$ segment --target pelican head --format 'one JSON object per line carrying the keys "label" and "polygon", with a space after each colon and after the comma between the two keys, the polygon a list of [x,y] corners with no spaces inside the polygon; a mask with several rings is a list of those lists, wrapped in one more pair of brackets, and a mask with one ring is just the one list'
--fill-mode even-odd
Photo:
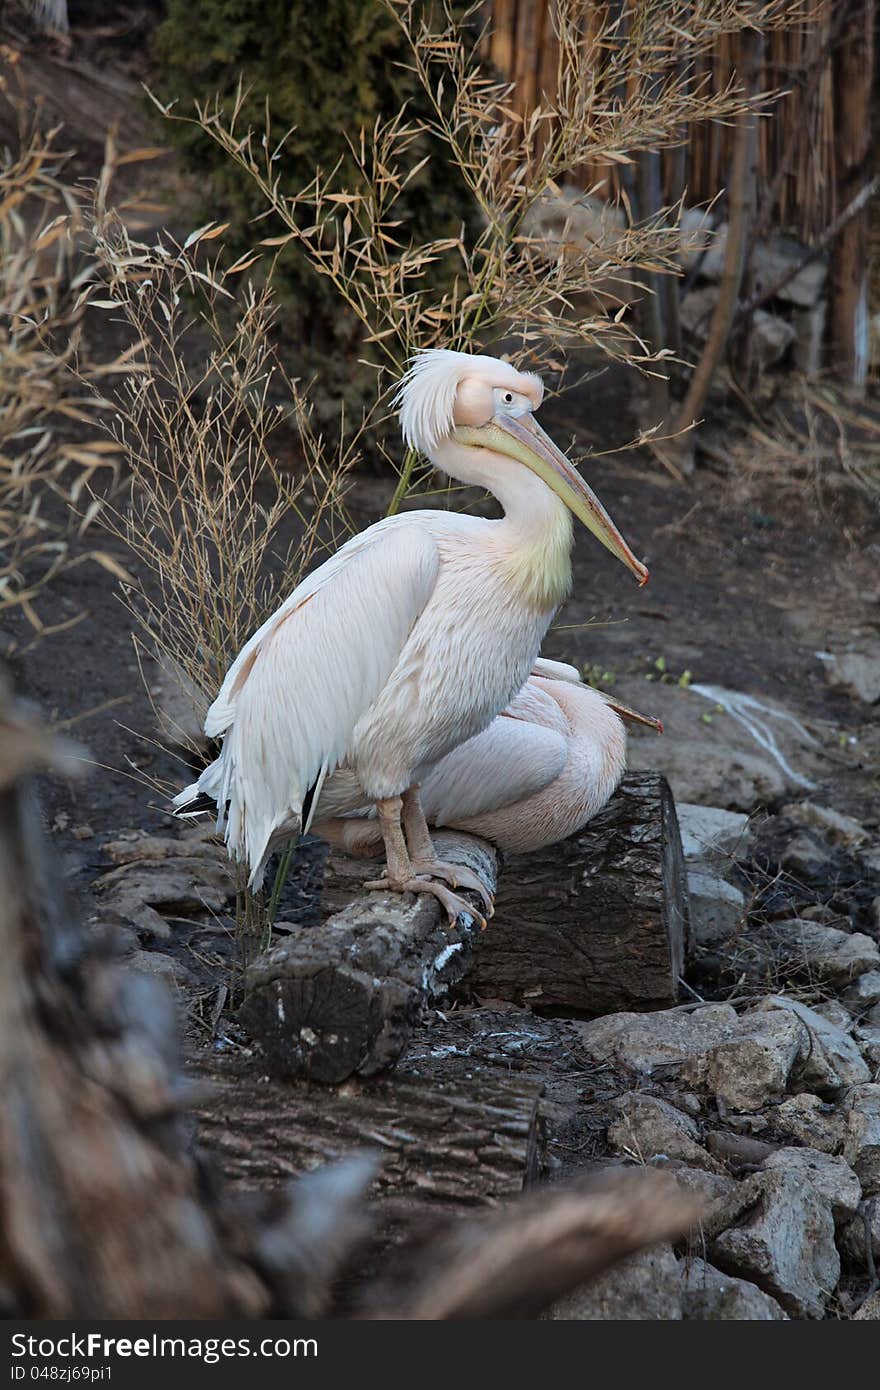
{"label": "pelican head", "polygon": [[[422,352],[412,362],[398,394],[401,427],[406,443],[424,453],[440,467],[467,482],[484,480],[510,459],[530,470],[586,525],[596,538],[631,570],[642,585],[648,581],[648,571],[632,551],[597,497],[533,417],[543,398],[543,383],[536,374],[517,371],[512,365],[492,356],[435,349]],[[446,460],[448,444],[457,446],[455,453],[481,451],[482,465],[469,477],[462,468],[450,469]]]}

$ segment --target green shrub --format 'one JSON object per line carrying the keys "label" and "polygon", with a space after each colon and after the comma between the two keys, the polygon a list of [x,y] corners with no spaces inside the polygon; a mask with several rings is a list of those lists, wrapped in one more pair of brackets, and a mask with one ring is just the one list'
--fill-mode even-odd
{"label": "green shrub", "polygon": [[[248,91],[239,124],[263,130],[267,111],[277,140],[295,126],[278,159],[282,188],[292,192],[309,184],[318,169],[329,174],[341,161],[340,182],[350,188],[357,186],[357,174],[348,144],[380,117],[393,117],[405,103],[410,117],[428,113],[424,94],[406,65],[412,58],[399,27],[378,0],[201,0],[168,0],[167,17],[155,33],[153,89],[163,103],[175,102],[175,114],[192,114],[194,102],[210,102],[217,95],[230,106],[241,79]],[[281,324],[298,372],[318,378],[314,401],[322,424],[331,427],[341,398],[358,415],[360,402],[375,391],[373,374],[358,365],[361,331],[335,291],[308,266],[296,246],[288,246],[279,259],[274,283],[283,308]],[[251,179],[195,124],[168,121],[161,133],[181,154],[199,192],[204,220],[230,221],[225,243],[234,255],[283,229],[266,219],[254,228],[251,221],[266,208]],[[467,195],[447,159],[438,151],[407,189],[401,204],[401,237],[415,239],[454,233],[473,215]],[[431,149],[427,134],[413,153],[413,164]]]}

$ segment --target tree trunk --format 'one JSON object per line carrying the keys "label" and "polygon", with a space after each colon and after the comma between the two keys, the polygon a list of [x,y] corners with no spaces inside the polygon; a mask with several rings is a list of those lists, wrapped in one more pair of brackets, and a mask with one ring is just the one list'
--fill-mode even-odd
{"label": "tree trunk", "polygon": [[454,1209],[491,1205],[520,1192],[540,1174],[544,1155],[544,1128],[538,1105],[544,1088],[533,1080],[481,1077],[470,1085],[465,1077],[440,1081],[413,1071],[367,1082],[354,1079],[335,1089],[264,1079],[256,1086],[253,1067],[228,1057],[206,1063],[199,1076],[215,1084],[211,1098],[197,1109],[201,1143],[214,1157],[227,1181],[245,1189],[277,1185],[294,1176],[353,1151],[372,1150],[382,1163],[376,1186],[379,1197]]}
{"label": "tree trunk", "polygon": [[[447,927],[444,911],[434,897],[371,892],[352,897],[362,880],[375,876],[376,865],[332,857],[325,880],[324,903],[332,913],[319,929],[296,926],[285,941],[256,958],[245,975],[245,998],[238,1017],[260,1045],[272,1074],[335,1085],[353,1075],[369,1076],[391,1065],[401,1056],[426,1003],[444,995],[467,971],[479,932],[473,920]],[[435,837],[443,858],[472,867],[492,890],[498,873],[496,851],[475,837],[445,833]]]}
{"label": "tree trunk", "polygon": [[[837,199],[838,211],[848,206],[871,177],[871,98],[873,79],[873,37],[875,10],[874,0],[855,0],[847,28],[834,57]],[[832,361],[835,372],[853,386],[864,387],[867,376],[869,349],[868,300],[868,248],[869,214],[867,206],[845,224],[837,240],[832,257],[830,309]]]}
{"label": "tree trunk", "polygon": [[688,900],[679,829],[672,796],[665,779],[656,773],[628,775],[607,808],[583,830],[560,844],[532,854],[508,857],[494,917],[478,943],[475,962],[465,984],[480,996],[506,999],[540,1009],[595,1015],[615,1011],[669,1007],[677,1002],[688,920]]}
{"label": "tree trunk", "polygon": [[[754,145],[756,138],[758,114],[750,108],[737,116],[728,199],[728,232],[718,299],[702,352],[672,426],[672,431],[690,431],[703,410],[718,365],[726,348],[736,312],[743,274],[750,213],[754,200],[750,171],[754,172]],[[763,43],[758,31],[746,29],[742,34],[741,81],[748,95],[755,97]],[[686,455],[693,448],[693,441],[685,435],[670,448]]]}

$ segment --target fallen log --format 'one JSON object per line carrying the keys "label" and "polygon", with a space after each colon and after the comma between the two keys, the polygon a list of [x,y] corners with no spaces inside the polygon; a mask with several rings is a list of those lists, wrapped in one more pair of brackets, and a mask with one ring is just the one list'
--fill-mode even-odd
{"label": "fallen log", "polygon": [[[354,1075],[371,1076],[400,1058],[425,1005],[446,995],[450,985],[467,973],[480,932],[475,920],[461,919],[451,928],[434,897],[371,892],[358,894],[359,883],[375,875],[375,865],[335,857],[325,885],[325,905],[331,913],[320,927],[288,926],[286,939],[257,958],[245,972],[245,998],[238,1015],[249,1034],[259,1042],[269,1069],[276,1075],[336,1084]],[[497,880],[497,855],[489,845],[473,837],[444,832],[435,838],[442,858],[473,868],[492,890]]]}
{"label": "fallen log", "polygon": [[507,857],[493,920],[477,942],[474,963],[465,983],[477,995],[504,999],[535,1008],[595,1015],[617,1011],[669,1007],[677,1002],[688,921],[688,898],[679,829],[672,796],[665,778],[653,772],[627,775],[606,809],[581,831],[562,842],[530,854]]}
{"label": "fallen log", "polygon": [[519,1193],[537,1179],[544,1165],[545,1133],[540,1104],[544,1086],[533,1080],[482,1075],[470,1084],[466,1078],[436,1079],[426,1072],[401,1072],[368,1081],[354,1079],[335,1089],[260,1077],[257,1085],[252,1062],[226,1056],[199,1063],[199,1078],[211,1083],[206,1097],[196,1108],[201,1146],[213,1159],[228,1184],[243,1189],[274,1187],[316,1166],[365,1149],[377,1154],[380,1166],[375,1191],[379,1199],[451,1210],[491,1206]]}

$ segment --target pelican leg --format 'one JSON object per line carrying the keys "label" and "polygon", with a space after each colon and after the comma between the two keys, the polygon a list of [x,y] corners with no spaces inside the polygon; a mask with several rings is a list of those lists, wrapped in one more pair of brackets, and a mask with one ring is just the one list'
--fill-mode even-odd
{"label": "pelican leg", "polygon": [[403,811],[402,818],[405,837],[413,867],[417,873],[425,874],[442,879],[453,888],[465,888],[478,893],[489,919],[494,913],[494,902],[491,894],[478,875],[468,868],[438,859],[421,803],[418,784],[414,784],[403,794],[402,803]]}
{"label": "pelican leg", "polygon": [[386,852],[386,872],[380,879],[367,881],[363,886],[367,890],[424,893],[428,893],[436,897],[446,910],[451,925],[461,916],[465,915],[473,918],[475,914],[483,927],[485,922],[464,899],[460,898],[443,883],[437,881],[415,867],[411,859],[401,823],[402,797],[392,797],[376,802],[377,814]]}

